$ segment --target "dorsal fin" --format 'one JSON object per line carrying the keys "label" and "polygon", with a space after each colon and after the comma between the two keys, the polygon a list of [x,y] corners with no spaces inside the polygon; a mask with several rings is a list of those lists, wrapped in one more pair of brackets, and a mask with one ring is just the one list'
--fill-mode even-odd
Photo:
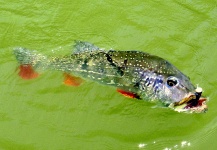
{"label": "dorsal fin", "polygon": [[75,41],[74,49],[76,49],[72,52],[75,53],[81,53],[87,51],[95,51],[100,50],[99,47],[96,46],[90,43],[82,41]]}

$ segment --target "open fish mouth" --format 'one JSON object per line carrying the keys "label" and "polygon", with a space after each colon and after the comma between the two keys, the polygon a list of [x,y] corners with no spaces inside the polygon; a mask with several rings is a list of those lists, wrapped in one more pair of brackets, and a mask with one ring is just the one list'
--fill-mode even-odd
{"label": "open fish mouth", "polygon": [[193,94],[190,94],[186,97],[181,100],[181,101],[170,104],[169,107],[174,109],[176,111],[180,112],[197,113],[202,113],[207,111],[208,110],[208,106],[206,104],[207,100],[208,102],[207,98],[201,97],[202,93],[202,88],[199,88],[199,87],[194,91],[197,91]]}

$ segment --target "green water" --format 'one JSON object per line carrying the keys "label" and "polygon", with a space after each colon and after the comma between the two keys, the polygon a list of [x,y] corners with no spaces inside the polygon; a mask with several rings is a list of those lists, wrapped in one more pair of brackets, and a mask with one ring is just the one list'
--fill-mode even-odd
{"label": "green water", "polygon": [[[217,1],[209,0],[201,2],[194,1],[133,1],[77,0],[47,1],[43,0],[35,1],[20,1],[10,0],[6,1],[0,0],[0,110],[0,149],[7,150],[68,150],[74,149],[78,150],[127,149],[133,150],[142,149],[173,149],[215,149],[217,145],[217,111],[216,94],[217,60]],[[87,81],[81,86],[76,88],[64,86],[62,72],[50,71],[45,72],[37,79],[27,81],[20,79],[16,72],[17,63],[12,54],[12,48],[19,46],[37,50],[43,53],[52,53],[52,49],[64,53],[70,53],[68,47],[75,40],[81,40],[88,41],[106,49],[112,48],[122,50],[142,50],[163,57],[171,62],[191,78],[192,82],[203,87],[205,95],[209,97],[209,111],[204,114],[185,114],[175,112],[169,109],[153,108],[153,104],[143,101],[137,101],[133,99],[128,99],[118,94],[114,88]]]}

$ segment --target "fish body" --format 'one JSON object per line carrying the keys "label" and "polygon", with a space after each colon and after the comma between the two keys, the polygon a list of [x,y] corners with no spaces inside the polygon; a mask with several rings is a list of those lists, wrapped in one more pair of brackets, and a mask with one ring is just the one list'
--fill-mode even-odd
{"label": "fish body", "polygon": [[[103,84],[113,86],[129,93],[133,94],[135,98],[151,101],[160,101],[164,106],[171,107],[175,110],[178,106],[180,108],[176,111],[203,112],[207,109],[204,98],[199,106],[200,97],[196,99],[194,85],[190,81],[190,79],[169,62],[160,57],[139,51],[120,51],[112,50],[106,51],[99,48],[92,44],[85,42],[77,41],[75,45],[75,50],[71,55],[63,57],[44,56],[33,51],[29,51],[22,48],[18,48],[13,51],[18,61],[22,65],[31,65],[35,69],[43,69],[41,70],[51,69],[58,70],[81,77],[85,79],[89,79]],[[190,106],[190,101],[194,101],[194,106]]]}

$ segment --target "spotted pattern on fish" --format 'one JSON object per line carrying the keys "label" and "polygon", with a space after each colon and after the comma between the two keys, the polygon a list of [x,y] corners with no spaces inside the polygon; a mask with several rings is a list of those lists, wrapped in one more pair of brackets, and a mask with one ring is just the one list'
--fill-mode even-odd
{"label": "spotted pattern on fish", "polygon": [[25,63],[31,64],[35,68],[51,69],[63,71],[68,73],[72,73],[77,76],[92,80],[104,84],[114,86],[123,90],[134,93],[138,95],[140,99],[151,100],[159,100],[165,103],[170,103],[179,101],[191,91],[194,91],[195,88],[192,84],[187,76],[186,76],[170,63],[164,59],[144,52],[138,51],[123,51],[113,50],[105,51],[89,43],[78,41],[75,46],[75,52],[69,56],[61,57],[52,56],[48,57],[43,57],[37,53],[33,52],[26,51],[21,48],[15,51],[15,54],[20,64]]}

